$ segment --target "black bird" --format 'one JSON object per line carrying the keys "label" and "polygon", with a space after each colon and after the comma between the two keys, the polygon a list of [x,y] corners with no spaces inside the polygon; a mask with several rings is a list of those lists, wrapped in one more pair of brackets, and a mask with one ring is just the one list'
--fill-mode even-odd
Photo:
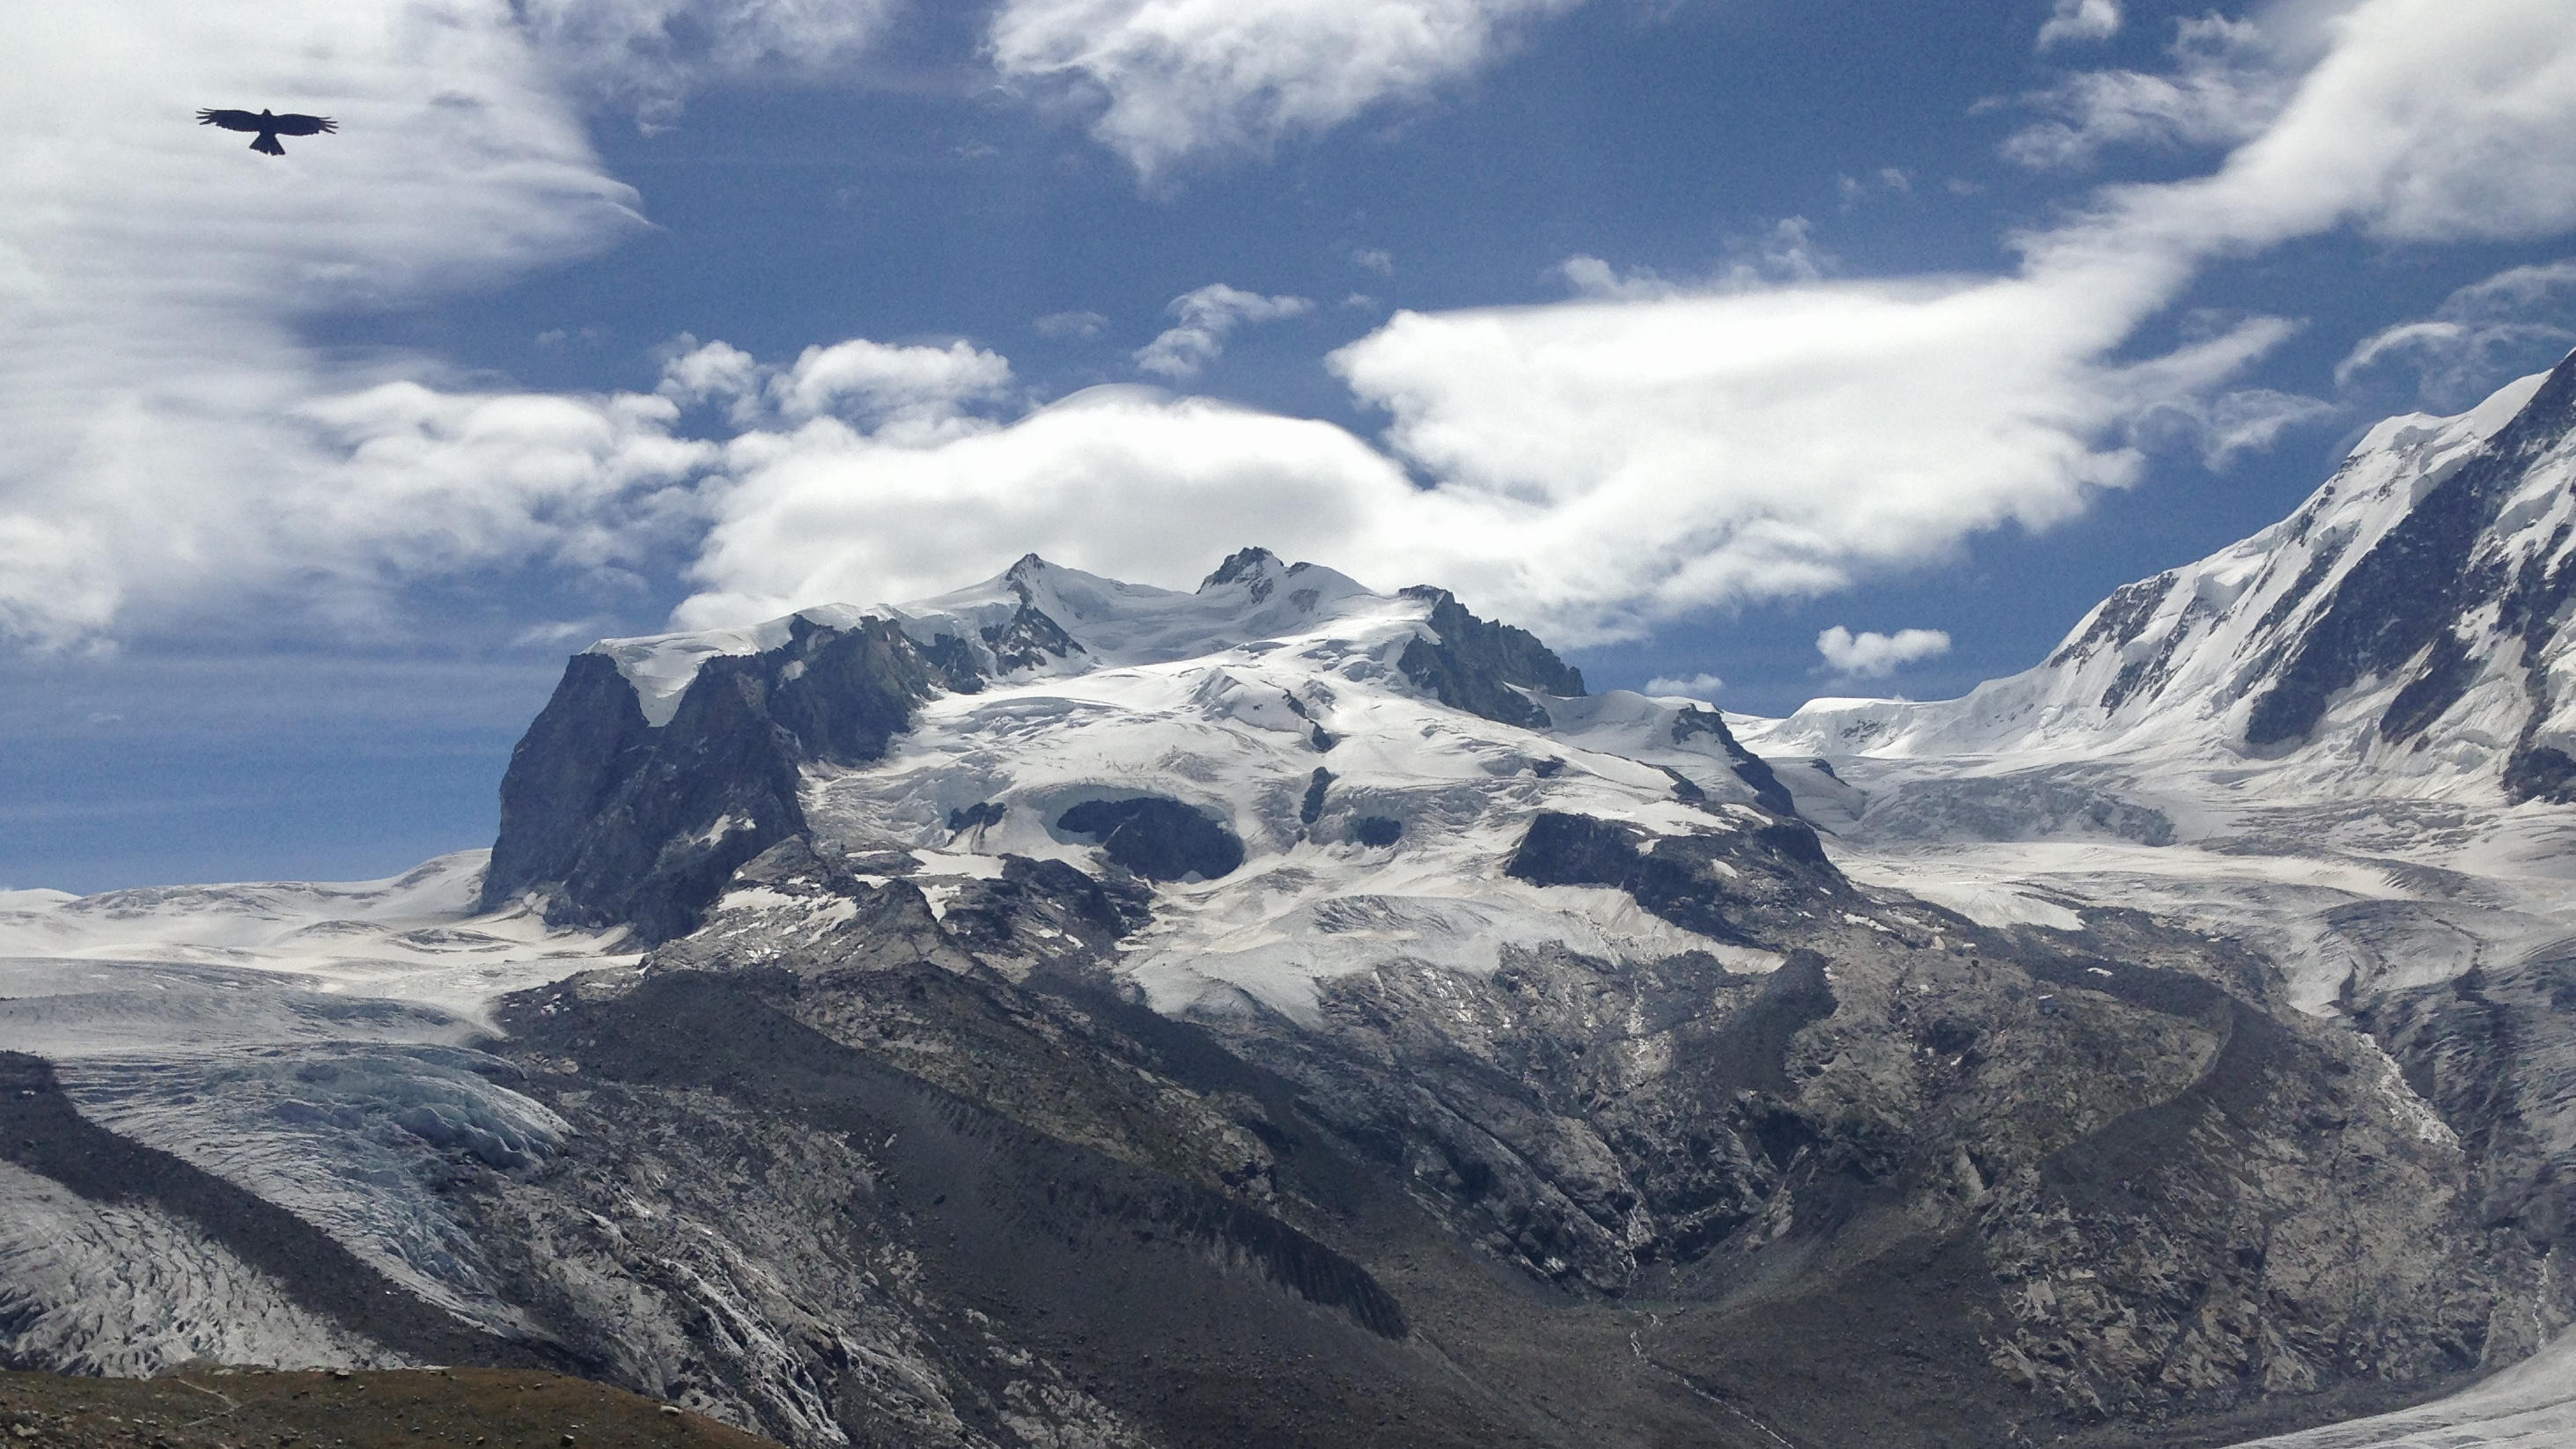
{"label": "black bird", "polygon": [[202,109],[197,113],[200,124],[213,125],[233,131],[258,133],[249,149],[275,156],[286,154],[277,138],[281,135],[302,136],[336,132],[336,123],[329,118],[298,114],[275,115],[265,108],[257,114],[231,109]]}

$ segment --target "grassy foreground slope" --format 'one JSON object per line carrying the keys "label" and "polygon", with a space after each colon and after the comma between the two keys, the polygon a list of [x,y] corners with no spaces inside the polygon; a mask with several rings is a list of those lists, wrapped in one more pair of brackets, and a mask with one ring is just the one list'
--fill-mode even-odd
{"label": "grassy foreground slope", "polygon": [[445,1444],[517,1449],[776,1449],[770,1440],[600,1384],[555,1374],[517,1370],[459,1368],[450,1370],[324,1372],[209,1369],[150,1379],[109,1379],[0,1371],[0,1444],[15,1449],[73,1446],[77,1449],[235,1449],[252,1445],[318,1449]]}

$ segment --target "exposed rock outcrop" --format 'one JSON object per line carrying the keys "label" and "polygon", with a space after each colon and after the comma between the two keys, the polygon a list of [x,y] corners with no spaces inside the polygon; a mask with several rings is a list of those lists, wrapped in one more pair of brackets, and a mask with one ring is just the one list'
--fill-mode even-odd
{"label": "exposed rock outcrop", "polygon": [[1513,626],[1482,620],[1462,607],[1448,591],[1424,587],[1404,590],[1405,597],[1425,599],[1433,604],[1428,621],[1438,640],[1415,638],[1398,659],[1398,668],[1411,681],[1447,705],[1502,723],[1545,729],[1550,722],[1546,710],[1520,691],[1579,697],[1586,692],[1580,671],[1566,665],[1531,633]]}
{"label": "exposed rock outcrop", "polygon": [[1206,812],[1170,798],[1147,796],[1126,799],[1085,801],[1064,812],[1055,823],[1060,830],[1097,840],[1108,860],[1151,881],[1216,880],[1241,867],[1244,857],[1243,844],[1226,825]]}
{"label": "exposed rock outcrop", "polygon": [[574,656],[553,698],[516,748],[502,786],[502,821],[482,893],[487,909],[529,890],[548,894],[550,918],[575,925],[631,924],[650,942],[690,930],[737,867],[806,827],[799,793],[800,771],[809,763],[857,766],[879,758],[933,689],[980,685],[970,656],[935,662],[891,621],[868,618],[847,629],[817,624],[799,616],[778,649],[704,660],[666,725],[647,725],[635,691],[610,659],[596,653]]}

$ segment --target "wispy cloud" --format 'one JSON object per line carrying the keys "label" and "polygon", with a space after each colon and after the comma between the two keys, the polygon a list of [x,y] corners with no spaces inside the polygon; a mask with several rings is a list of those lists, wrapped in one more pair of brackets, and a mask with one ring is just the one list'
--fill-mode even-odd
{"label": "wispy cloud", "polygon": [[[38,644],[71,645],[148,620],[189,618],[212,600],[266,600],[281,628],[305,613],[361,622],[410,581],[465,569],[541,565],[570,571],[635,562],[676,520],[662,496],[704,453],[669,437],[663,400],[442,391],[418,358],[335,366],[297,340],[296,323],[318,310],[403,303],[586,254],[642,229],[631,190],[602,174],[575,111],[533,59],[526,33],[503,4],[453,5],[435,15],[395,0],[286,0],[253,8],[132,0],[110,18],[86,7],[0,6],[0,53],[55,58],[13,74],[13,121],[0,143],[0,458],[0,635]],[[341,131],[269,159],[173,119],[171,96],[274,102],[335,115]]]}
{"label": "wispy cloud", "polygon": [[1092,133],[1151,180],[1188,158],[1263,152],[1291,134],[1329,131],[1382,104],[1419,99],[1474,72],[1501,54],[1527,23],[1577,7],[1583,0],[1227,0],[1223,3],[1170,4],[1149,0],[1005,0],[989,30],[991,54],[1005,76],[1056,84],[1088,99],[1097,112]]}
{"label": "wispy cloud", "polygon": [[2042,26],[2036,38],[2036,48],[2045,51],[2062,45],[2105,41],[2120,30],[2123,17],[2118,0],[2057,0],[2051,16]]}
{"label": "wispy cloud", "polygon": [[805,80],[829,74],[856,59],[880,38],[899,0],[581,0],[513,0],[513,6],[547,66],[601,103],[629,110],[647,130],[672,123],[690,95],[714,83],[774,75]]}
{"label": "wispy cloud", "polygon": [[2006,159],[2033,169],[2079,170],[2091,166],[2103,151],[2124,146],[2159,148],[2232,144],[2258,136],[2286,101],[2297,79],[2296,68],[2283,66],[2256,24],[2213,15],[2180,21],[2170,53],[2176,64],[2164,74],[2114,69],[2078,73],[2051,89],[2021,98],[2023,103],[2051,116],[2013,134],[2001,148]]}
{"label": "wispy cloud", "polygon": [[1174,299],[1167,309],[1178,322],[1133,355],[1138,368],[1178,381],[1193,377],[1222,353],[1226,339],[1239,325],[1282,320],[1310,313],[1314,305],[1310,299],[1288,295],[1266,296],[1214,282]]}
{"label": "wispy cloud", "polygon": [[1109,320],[1103,315],[1094,311],[1081,310],[1056,312],[1036,318],[1032,324],[1034,330],[1041,336],[1051,338],[1090,338],[1098,335]]}
{"label": "wispy cloud", "polygon": [[2392,326],[2358,343],[2335,369],[2338,386],[2361,390],[2383,380],[2400,379],[2399,388],[2433,409],[2447,413],[2468,406],[2510,378],[2548,366],[2576,346],[2576,258],[2510,269],[2454,292],[2427,318]]}

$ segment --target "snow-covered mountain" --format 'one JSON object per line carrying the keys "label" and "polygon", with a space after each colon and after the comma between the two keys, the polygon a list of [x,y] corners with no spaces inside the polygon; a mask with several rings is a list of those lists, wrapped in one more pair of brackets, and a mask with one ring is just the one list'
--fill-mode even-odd
{"label": "snow-covered mountain", "polygon": [[2043,664],[1950,701],[1817,700],[1759,733],[1770,746],[1829,755],[2007,757],[2023,768],[2061,759],[2142,758],[2170,768],[2259,772],[2283,791],[2472,800],[2576,799],[2576,631],[2564,628],[2576,566],[2576,355],[2551,372],[2517,380],[2460,417],[2401,416],[2373,427],[2339,470],[2288,519],[2206,558],[2116,590],[2081,621]]}
{"label": "snow-covered mountain", "polygon": [[[1364,967],[1383,941],[1403,938],[1428,959],[1491,968],[1501,948],[1557,942],[1614,955],[1728,946],[1661,921],[1605,888],[1578,904],[1503,871],[1534,813],[1578,813],[1668,834],[1747,828],[1789,797],[1710,709],[1618,691],[1587,697],[1580,676],[1523,631],[1481,621],[1437,589],[1378,595],[1332,570],[1247,549],[1190,593],[1126,585],[1028,558],[987,583],[904,607],[814,609],[752,628],[607,641],[580,658],[513,763],[486,904],[533,893],[567,921],[634,919],[666,935],[692,923],[738,864],[799,834],[839,854],[902,855],[927,875],[991,876],[1006,855],[1092,867],[1100,856],[1162,884],[1154,925],[1131,945],[1136,977],[1166,1009],[1237,991],[1295,1015],[1311,1012],[1315,980]],[[668,761],[741,760],[731,775],[677,779]],[[580,773],[593,761],[618,761],[615,779]]]}
{"label": "snow-covered mountain", "polygon": [[[2557,1413],[2576,1248],[2576,1042],[2554,1004],[2576,986],[2576,833],[2544,784],[2558,743],[2553,597],[2564,540],[2566,370],[2466,418],[2384,426],[2299,520],[2105,604],[2048,666],[1951,704],[1842,703],[1767,722],[1586,684],[1538,640],[1429,587],[1389,593],[1248,548],[1188,592],[1130,586],[1028,558],[984,584],[909,605],[826,604],[753,627],[606,641],[579,655],[512,757],[494,850],[364,886],[230,887],[0,901],[0,1358],[131,1372],[202,1356],[311,1362],[507,1362],[586,1372],[812,1446],[1754,1445],[2212,1442],[2372,1412],[2526,1361],[2440,1423]],[[2459,554],[2444,613],[2365,627],[2426,536]],[[2522,653],[2446,655],[2510,631]]]}

